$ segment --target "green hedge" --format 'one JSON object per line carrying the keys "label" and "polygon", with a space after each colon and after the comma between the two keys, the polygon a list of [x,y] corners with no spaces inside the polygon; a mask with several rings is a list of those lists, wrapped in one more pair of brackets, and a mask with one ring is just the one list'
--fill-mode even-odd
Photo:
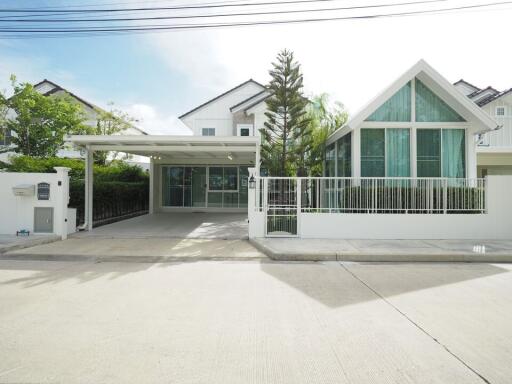
{"label": "green hedge", "polygon": [[[54,167],[67,167],[71,169],[69,173],[71,180],[77,180],[84,179],[85,175],[84,160],[80,159],[67,159],[54,157],[50,158],[37,158],[26,156],[14,156],[10,158],[10,164],[2,163],[0,167],[10,172],[24,172],[47,173],[55,172]],[[141,182],[148,180],[149,176],[145,171],[136,165],[132,165],[119,161],[114,161],[109,165],[103,166],[94,164],[94,176],[95,182],[110,181]]]}
{"label": "green hedge", "polygon": [[[434,188],[430,190],[420,187],[415,188],[407,187],[379,187],[375,188],[355,187],[350,187],[331,192],[325,192],[325,197],[324,202],[329,201],[328,195],[331,193],[331,200],[334,210],[336,201],[345,212],[349,212],[351,207],[357,208],[353,212],[368,211],[376,213],[392,213],[401,210],[406,210],[412,213],[422,213],[434,211],[441,213],[445,210],[449,213],[479,213],[481,208],[485,203],[485,190],[479,188],[459,187],[447,187],[446,192],[441,188]],[[426,207],[419,206],[417,202],[425,202],[427,199],[430,205]]]}

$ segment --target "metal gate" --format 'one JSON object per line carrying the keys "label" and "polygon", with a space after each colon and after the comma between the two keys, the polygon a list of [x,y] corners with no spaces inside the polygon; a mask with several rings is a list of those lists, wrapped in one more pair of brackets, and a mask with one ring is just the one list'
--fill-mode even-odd
{"label": "metal gate", "polygon": [[300,198],[298,192],[300,189],[300,179],[296,178],[263,178],[263,206],[265,214],[265,236],[270,237],[297,237],[298,233],[299,217],[298,210],[300,206]]}

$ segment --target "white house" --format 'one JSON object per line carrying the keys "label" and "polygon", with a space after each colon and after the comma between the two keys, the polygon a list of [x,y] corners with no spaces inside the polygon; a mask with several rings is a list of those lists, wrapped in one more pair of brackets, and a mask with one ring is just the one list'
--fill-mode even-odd
{"label": "white house", "polygon": [[329,137],[327,144],[325,171],[325,176],[364,177],[428,177],[467,178],[472,179],[477,177],[477,144],[480,136],[497,128],[497,123],[484,111],[460,92],[424,60],[420,60],[355,115],[342,127]]}
{"label": "white house", "polygon": [[188,211],[192,212],[203,211],[246,212],[248,201],[248,167],[259,167],[259,129],[263,127],[265,105],[264,101],[270,94],[262,84],[250,79],[180,116],[181,121],[192,130],[193,136],[160,136],[156,135],[138,136],[71,136],[67,141],[83,148],[87,154],[86,185],[86,221],[89,226],[92,209],[92,153],[97,150],[116,150],[133,154],[150,157],[150,212]]}
{"label": "white house", "polygon": [[[99,115],[105,111],[101,108],[95,105],[72,92],[49,80],[45,79],[44,80],[34,85],[34,89],[45,96],[60,96],[67,95],[81,106],[86,117],[85,124],[91,126],[96,126]],[[83,158],[83,155],[73,147],[71,143],[66,143],[62,149],[57,154],[58,157],[73,158]],[[146,135],[147,133],[133,125],[131,127],[119,133],[121,135]],[[9,146],[10,142],[10,132],[7,132],[5,138],[0,141],[0,148],[3,147]],[[15,152],[4,152],[0,154],[0,160],[7,161],[9,156]]]}
{"label": "white house", "polygon": [[297,178],[260,177],[260,138],[258,134],[264,120],[265,100],[270,95],[265,88],[251,79],[181,116],[181,120],[194,132],[193,136],[71,136],[67,140],[83,148],[86,153],[86,225],[92,229],[92,154],[98,150],[117,150],[137,155],[150,156],[150,213],[179,211],[184,212],[232,211],[249,212],[249,237],[276,236],[291,236],[307,238],[371,238],[394,239],[429,238],[506,238],[511,234],[508,223],[512,210],[506,191],[512,184],[512,178],[498,179],[494,175],[487,179],[477,179],[477,145],[481,136],[495,129],[498,125],[490,116],[421,59],[328,138],[324,178],[307,177]]}
{"label": "white house", "polygon": [[500,92],[491,86],[481,89],[462,79],[453,84],[456,88],[492,117],[499,124],[499,129],[484,134],[479,141],[477,149],[477,156],[478,174],[482,176],[489,175],[512,175],[512,88]]}

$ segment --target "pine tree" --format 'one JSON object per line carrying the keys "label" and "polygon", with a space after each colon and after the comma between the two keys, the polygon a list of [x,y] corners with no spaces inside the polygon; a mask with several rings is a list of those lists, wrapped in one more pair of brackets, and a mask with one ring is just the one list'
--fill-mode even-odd
{"label": "pine tree", "polygon": [[266,120],[264,127],[260,130],[262,138],[261,152],[263,167],[267,169],[271,176],[289,176],[295,174],[301,176],[307,174],[306,159],[312,143],[312,137],[308,118],[306,114],[307,99],[303,95],[303,79],[299,63],[294,60],[293,52],[285,49],[278,54],[276,63],[272,63],[273,68],[269,72],[272,78],[268,87],[271,95],[266,101],[267,111],[265,112]]}

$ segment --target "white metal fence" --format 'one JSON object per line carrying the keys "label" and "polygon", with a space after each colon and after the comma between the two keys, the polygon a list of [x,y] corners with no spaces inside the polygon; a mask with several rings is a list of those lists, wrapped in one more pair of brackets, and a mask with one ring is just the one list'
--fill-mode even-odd
{"label": "white metal fence", "polygon": [[349,213],[372,214],[481,214],[486,212],[486,179],[418,178],[329,178],[325,177],[309,178],[261,177],[256,184],[256,209],[265,213],[266,236],[296,236],[301,213]]}

